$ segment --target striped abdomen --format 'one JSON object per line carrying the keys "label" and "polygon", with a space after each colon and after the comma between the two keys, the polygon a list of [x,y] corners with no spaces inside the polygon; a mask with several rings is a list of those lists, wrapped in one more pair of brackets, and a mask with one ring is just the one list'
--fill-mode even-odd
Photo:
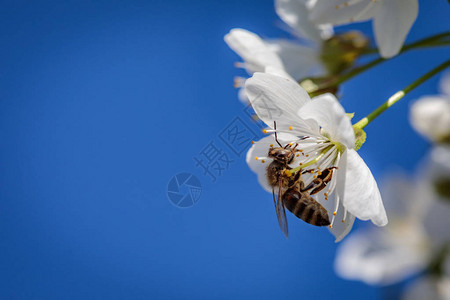
{"label": "striped abdomen", "polygon": [[283,202],[284,206],[296,216],[306,222],[313,225],[318,226],[326,226],[330,225],[330,223],[327,210],[319,203],[312,198],[309,194],[300,192],[294,188],[289,188],[283,195]]}

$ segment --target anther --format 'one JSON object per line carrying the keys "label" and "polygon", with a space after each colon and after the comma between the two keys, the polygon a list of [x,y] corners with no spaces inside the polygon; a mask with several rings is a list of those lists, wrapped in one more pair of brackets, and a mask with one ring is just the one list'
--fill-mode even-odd
{"label": "anther", "polygon": [[342,219],[342,223],[345,223],[345,221],[346,220]]}
{"label": "anther", "polygon": [[333,212],[333,215],[337,215],[337,212]]}
{"label": "anther", "polygon": [[299,157],[299,154],[297,154],[296,157]]}
{"label": "anther", "polygon": [[329,227],[331,229],[334,227],[330,224]]}
{"label": "anther", "polygon": [[254,142],[252,139],[251,144],[255,144],[255,140]]}
{"label": "anther", "polygon": [[289,126],[289,130],[293,130],[293,127],[291,126]]}
{"label": "anther", "polygon": [[272,148],[273,146],[273,144],[268,145]]}
{"label": "anther", "polygon": [[261,131],[265,134],[267,134],[267,130],[265,129],[264,129]]}
{"label": "anther", "polygon": [[260,159],[256,156],[255,155],[255,160],[259,160]]}
{"label": "anther", "polygon": [[263,163],[265,163],[265,160],[260,161]]}

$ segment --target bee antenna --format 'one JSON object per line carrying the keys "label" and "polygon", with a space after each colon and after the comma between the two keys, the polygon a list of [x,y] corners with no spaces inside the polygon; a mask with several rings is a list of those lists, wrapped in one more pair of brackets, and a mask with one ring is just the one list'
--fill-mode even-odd
{"label": "bee antenna", "polygon": [[281,148],[282,147],[283,147],[279,141],[278,140],[276,129],[276,121],[274,121],[274,125],[275,135],[275,140]]}

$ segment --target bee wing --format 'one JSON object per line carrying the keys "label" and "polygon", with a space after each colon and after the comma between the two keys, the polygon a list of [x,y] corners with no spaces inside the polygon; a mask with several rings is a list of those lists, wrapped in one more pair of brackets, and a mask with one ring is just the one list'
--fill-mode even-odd
{"label": "bee wing", "polygon": [[272,192],[273,190],[273,199],[275,206],[277,217],[279,224],[281,230],[288,239],[288,226],[287,221],[284,204],[283,205],[282,198],[282,182],[283,181],[279,180],[279,187],[278,196],[276,200],[275,197],[275,192],[273,188]]}

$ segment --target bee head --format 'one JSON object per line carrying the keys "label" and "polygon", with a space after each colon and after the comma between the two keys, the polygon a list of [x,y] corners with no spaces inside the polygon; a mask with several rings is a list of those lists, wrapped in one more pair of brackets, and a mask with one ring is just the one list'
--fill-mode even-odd
{"label": "bee head", "polygon": [[294,153],[291,149],[287,149],[283,148],[279,147],[281,148],[271,148],[268,153],[268,157],[273,158],[273,159],[286,164],[291,163],[294,158]]}

